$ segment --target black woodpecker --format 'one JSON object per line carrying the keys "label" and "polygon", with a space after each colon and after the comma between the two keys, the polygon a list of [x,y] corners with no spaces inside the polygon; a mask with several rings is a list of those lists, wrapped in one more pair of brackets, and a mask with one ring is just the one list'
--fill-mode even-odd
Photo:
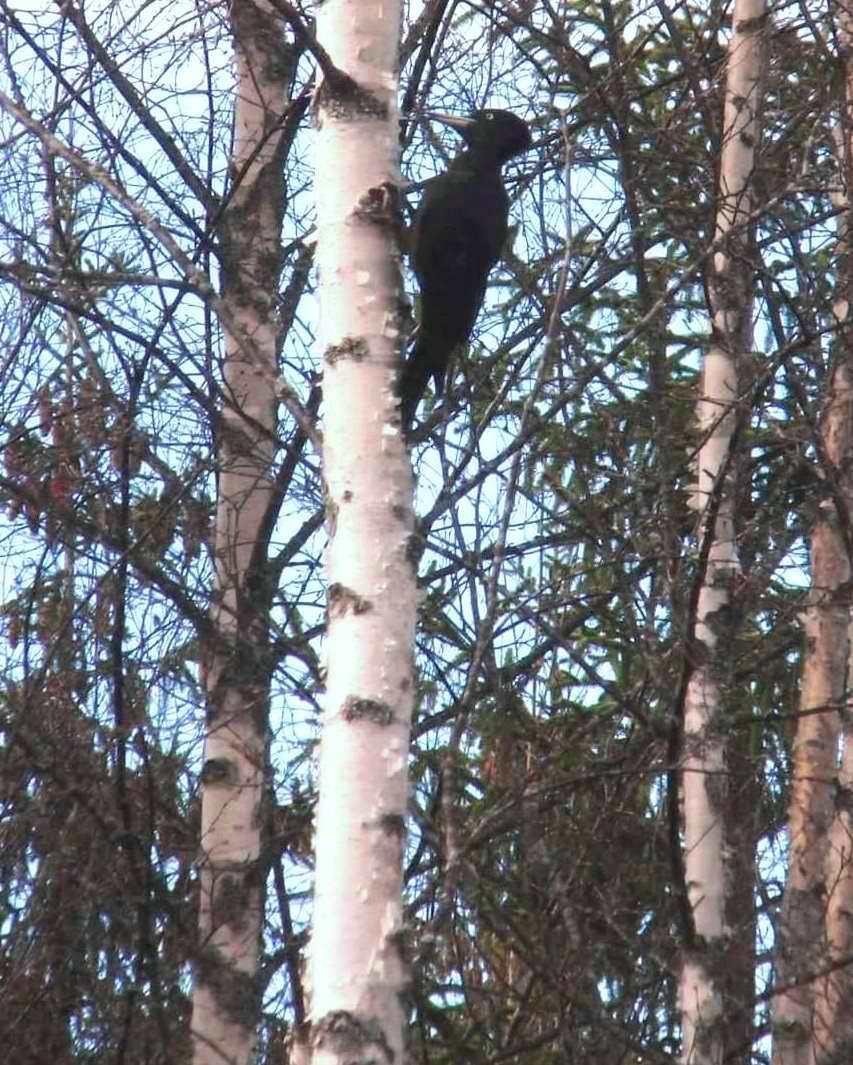
{"label": "black woodpecker", "polygon": [[508,160],[530,149],[532,138],[526,123],[508,111],[488,109],[474,112],[469,118],[432,114],[425,117],[440,121],[458,130],[466,146],[451,162],[446,172],[430,180],[425,187],[413,226],[412,258],[421,293],[421,318],[415,345],[404,366],[401,378],[401,413],[404,430],[408,430],[431,376],[437,396],[442,394],[449,360],[454,350],[468,339],[483,301],[489,273],[498,260],[507,237],[509,200],[501,178],[501,168]]}

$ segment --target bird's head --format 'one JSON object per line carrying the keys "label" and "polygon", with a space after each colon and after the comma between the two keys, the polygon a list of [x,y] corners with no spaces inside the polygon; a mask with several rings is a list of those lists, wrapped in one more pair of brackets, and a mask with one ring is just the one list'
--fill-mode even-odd
{"label": "bird's head", "polygon": [[445,114],[431,113],[424,116],[450,126],[459,132],[469,149],[480,154],[492,156],[499,165],[526,151],[532,146],[532,137],[527,123],[510,112],[498,109],[484,109],[473,112],[469,117],[454,116]]}

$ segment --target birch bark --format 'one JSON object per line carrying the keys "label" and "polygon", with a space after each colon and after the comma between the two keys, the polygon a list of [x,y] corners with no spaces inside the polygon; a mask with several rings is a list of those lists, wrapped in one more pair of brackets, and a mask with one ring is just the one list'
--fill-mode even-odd
{"label": "birch bark", "polygon": [[693,1065],[718,1065],[723,1055],[722,949],[729,931],[726,921],[726,884],[724,824],[725,736],[721,704],[721,679],[726,655],[720,653],[733,623],[732,590],[739,575],[732,497],[733,470],[732,451],[742,361],[752,346],[752,281],[748,258],[749,224],[753,203],[752,181],[760,132],[759,117],[762,96],[764,0],[736,0],[727,64],[722,149],[715,238],[718,244],[709,277],[713,340],[703,366],[703,392],[697,412],[703,441],[699,453],[696,504],[701,513],[700,537],[709,544],[706,569],[697,604],[694,647],[697,658],[686,692],[682,775],[685,875],[695,934],[684,952],[680,983],[680,998],[683,1038],[682,1060]]}
{"label": "birch bark", "polygon": [[415,578],[410,556],[413,521],[411,471],[401,433],[395,382],[401,349],[399,252],[396,233],[398,4],[367,5],[350,0],[329,0],[318,11],[317,37],[342,75],[325,81],[318,94],[316,166],[322,350],[324,361],[324,472],[327,486],[328,674],[320,758],[320,794],[316,825],[315,902],[311,950],[312,1048],[314,1065],[339,1065],[354,1060],[403,1061],[405,1016],[401,1000],[406,978],[402,954],[402,853],[407,802],[407,764],[412,703]]}
{"label": "birch bark", "polygon": [[281,115],[284,109],[287,80],[287,48],[280,24],[266,0],[249,0],[231,6],[231,15],[237,77],[232,168],[235,183],[220,222],[222,324],[225,340],[222,410],[217,443],[218,491],[215,533],[215,586],[213,616],[216,638],[205,654],[208,724],[201,781],[201,811],[199,933],[192,1025],[194,1065],[247,1065],[255,1057],[259,1016],[258,964],[264,892],[259,869],[271,662],[267,626],[271,590],[263,584],[264,524],[272,494],[271,468],[275,427],[274,372],[279,328],[274,301],[278,286],[283,198]]}

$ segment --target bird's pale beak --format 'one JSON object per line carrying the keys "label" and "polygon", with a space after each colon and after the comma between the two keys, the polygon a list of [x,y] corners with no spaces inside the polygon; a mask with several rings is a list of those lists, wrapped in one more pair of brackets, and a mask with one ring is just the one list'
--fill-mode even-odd
{"label": "bird's pale beak", "polygon": [[475,120],[468,117],[457,116],[440,113],[424,112],[421,117],[430,120],[438,121],[450,126],[461,131],[469,129],[475,124]]}

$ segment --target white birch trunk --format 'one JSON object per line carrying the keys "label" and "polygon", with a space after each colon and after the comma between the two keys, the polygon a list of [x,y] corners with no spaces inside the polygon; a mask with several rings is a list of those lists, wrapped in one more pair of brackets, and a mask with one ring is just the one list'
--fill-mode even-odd
{"label": "white birch trunk", "polygon": [[320,342],[324,357],[324,467],[328,496],[328,677],[320,760],[320,794],[316,825],[315,899],[311,951],[311,1041],[314,1065],[336,1065],[357,1060],[403,1061],[405,1014],[401,999],[406,980],[400,940],[402,928],[402,853],[407,802],[407,766],[412,702],[415,577],[409,554],[413,525],[411,472],[401,433],[395,385],[401,339],[399,322],[400,272],[391,193],[398,184],[396,87],[399,4],[368,5],[350,0],[328,0],[318,11],[318,40],[358,89],[325,82],[318,93],[316,172],[321,320]]}
{"label": "white birch trunk", "polygon": [[703,366],[703,393],[697,410],[703,440],[698,457],[697,507],[702,513],[701,538],[710,537],[710,548],[704,582],[698,600],[695,635],[698,662],[690,678],[685,703],[682,787],[684,830],[685,875],[696,935],[695,948],[685,950],[680,981],[680,1001],[683,1038],[682,1060],[691,1065],[718,1065],[723,1055],[723,1002],[719,976],[721,948],[728,931],[725,918],[726,883],[724,826],[725,742],[721,712],[719,641],[726,636],[727,615],[733,585],[739,574],[731,496],[731,450],[742,357],[751,349],[752,284],[745,252],[753,200],[752,183],[758,139],[763,67],[764,0],[736,0],[733,33],[728,52],[719,196],[715,235],[718,244],[709,278],[713,320],[713,340]]}
{"label": "white birch trunk", "polygon": [[[205,682],[208,695],[208,727],[201,783],[202,805],[200,856],[200,935],[192,1025],[194,1065],[248,1065],[255,1057],[259,1011],[257,971],[262,924],[263,888],[259,874],[270,660],[266,655],[268,601],[249,578],[271,492],[272,441],[275,429],[274,374],[278,324],[274,304],[278,283],[283,196],[280,117],[286,102],[285,40],[266,0],[236,3],[231,11],[237,73],[232,174],[242,175],[221,221],[223,330],[225,335],[224,400],[218,438],[218,496],[215,535],[216,586],[213,615],[217,640],[205,652]],[[255,567],[265,556],[263,543]]]}

